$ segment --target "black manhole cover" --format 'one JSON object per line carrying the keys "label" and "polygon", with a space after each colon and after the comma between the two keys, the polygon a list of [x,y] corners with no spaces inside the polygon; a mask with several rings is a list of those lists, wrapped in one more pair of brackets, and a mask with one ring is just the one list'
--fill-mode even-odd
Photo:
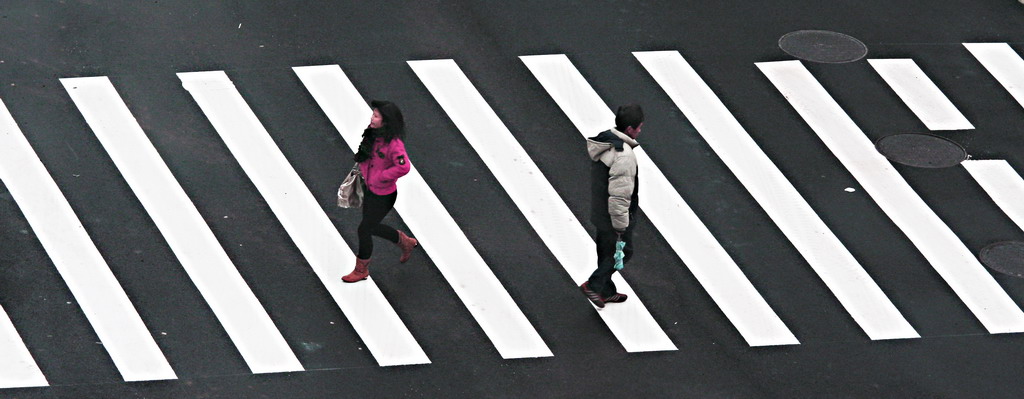
{"label": "black manhole cover", "polygon": [[955,166],[967,159],[967,152],[963,147],[952,141],[942,137],[926,134],[898,134],[880,138],[875,145],[877,150],[888,159],[894,162],[910,166],[926,168],[941,168]]}
{"label": "black manhole cover", "polygon": [[1016,241],[1005,241],[988,245],[981,250],[979,257],[982,263],[988,267],[1001,273],[1015,277],[1024,277],[1024,242]]}
{"label": "black manhole cover", "polygon": [[786,53],[803,60],[822,63],[845,63],[859,60],[867,55],[867,48],[862,42],[855,38],[838,32],[815,30],[802,30],[788,33],[781,37],[779,41],[779,47]]}

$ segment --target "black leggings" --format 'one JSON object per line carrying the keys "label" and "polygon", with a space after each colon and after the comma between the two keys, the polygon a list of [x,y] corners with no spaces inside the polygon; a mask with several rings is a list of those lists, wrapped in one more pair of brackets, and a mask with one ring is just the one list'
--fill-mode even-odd
{"label": "black leggings", "polygon": [[358,227],[359,247],[357,257],[361,259],[368,259],[372,256],[373,248],[373,243],[372,236],[375,235],[396,243],[399,241],[398,231],[394,228],[380,223],[387,214],[394,206],[397,196],[397,191],[387,195],[376,195],[364,186],[364,195],[362,207],[363,212],[362,216],[362,220]]}

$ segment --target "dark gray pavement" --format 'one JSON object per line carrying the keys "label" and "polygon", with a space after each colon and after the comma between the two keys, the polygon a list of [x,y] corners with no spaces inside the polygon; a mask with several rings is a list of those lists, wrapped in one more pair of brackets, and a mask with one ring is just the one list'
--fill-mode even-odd
{"label": "dark gray pavement", "polygon": [[[932,132],[962,144],[975,159],[1004,159],[1024,174],[1024,110],[960,43],[1007,42],[1018,52],[1024,50],[1024,6],[1012,0],[914,2],[864,1],[657,1],[393,2],[97,1],[7,1],[0,8],[0,94],[145,321],[180,380],[125,383],[9,193],[0,186],[0,300],[52,387],[0,390],[2,398],[38,398],[605,397],[1019,397],[1024,384],[1024,334],[990,335],[753,63],[792,59],[776,46],[781,35],[801,29],[837,30],[865,42],[871,58],[912,57],[977,128],[967,132]],[[425,253],[419,250],[407,265],[375,264],[374,278],[432,361],[429,365],[380,368],[174,73],[224,69],[347,241],[354,244],[358,213],[333,207],[333,193],[350,164],[350,151],[292,71],[291,66],[339,64],[366,97],[391,99],[402,106],[410,135],[406,143],[417,168],[554,353],[552,358],[503,360]],[[578,132],[517,57],[566,53],[608,104],[638,102],[646,108],[642,145],[801,342],[800,346],[750,348],[653,226],[639,226],[634,263],[624,273],[679,351],[626,354],[451,121],[407,65],[406,60],[454,58],[581,221],[589,219],[588,162]],[[108,76],[307,370],[289,374],[253,375],[57,79],[83,76]],[[647,50],[680,50],[923,337],[896,341],[870,341],[791,244],[630,53]],[[996,241],[1024,240],[1024,233],[992,202],[962,167],[927,169],[896,168],[974,253]],[[928,130],[863,60],[847,64],[805,64],[872,140],[896,133],[922,133]],[[1024,302],[1024,280],[992,273],[1017,304]],[[378,258],[397,257],[396,249],[378,244]],[[404,226],[394,213],[385,221]]]}

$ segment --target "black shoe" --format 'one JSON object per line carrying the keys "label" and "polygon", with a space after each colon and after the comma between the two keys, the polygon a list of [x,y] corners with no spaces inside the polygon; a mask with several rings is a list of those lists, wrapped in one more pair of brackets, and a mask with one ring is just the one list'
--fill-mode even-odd
{"label": "black shoe", "polygon": [[603,298],[603,301],[607,303],[619,303],[624,302],[626,301],[628,297],[626,294],[617,293],[607,298]]}
{"label": "black shoe", "polygon": [[589,282],[584,282],[580,287],[582,291],[586,296],[593,304],[599,308],[603,308],[605,305],[605,303],[601,296],[596,293],[589,288]]}

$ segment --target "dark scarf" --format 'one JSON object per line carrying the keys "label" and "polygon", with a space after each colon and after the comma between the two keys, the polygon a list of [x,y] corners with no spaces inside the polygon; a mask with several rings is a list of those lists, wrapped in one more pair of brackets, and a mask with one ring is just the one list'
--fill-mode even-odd
{"label": "dark scarf", "polygon": [[610,130],[608,130],[603,132],[596,136],[590,138],[591,140],[599,142],[607,143],[611,143],[615,149],[615,150],[619,152],[623,151],[624,141],[615,134]]}
{"label": "dark scarf", "polygon": [[362,140],[354,157],[354,162],[360,163],[370,158],[374,143],[377,137],[382,137],[384,127],[375,129],[369,128],[365,129],[362,136]]}

